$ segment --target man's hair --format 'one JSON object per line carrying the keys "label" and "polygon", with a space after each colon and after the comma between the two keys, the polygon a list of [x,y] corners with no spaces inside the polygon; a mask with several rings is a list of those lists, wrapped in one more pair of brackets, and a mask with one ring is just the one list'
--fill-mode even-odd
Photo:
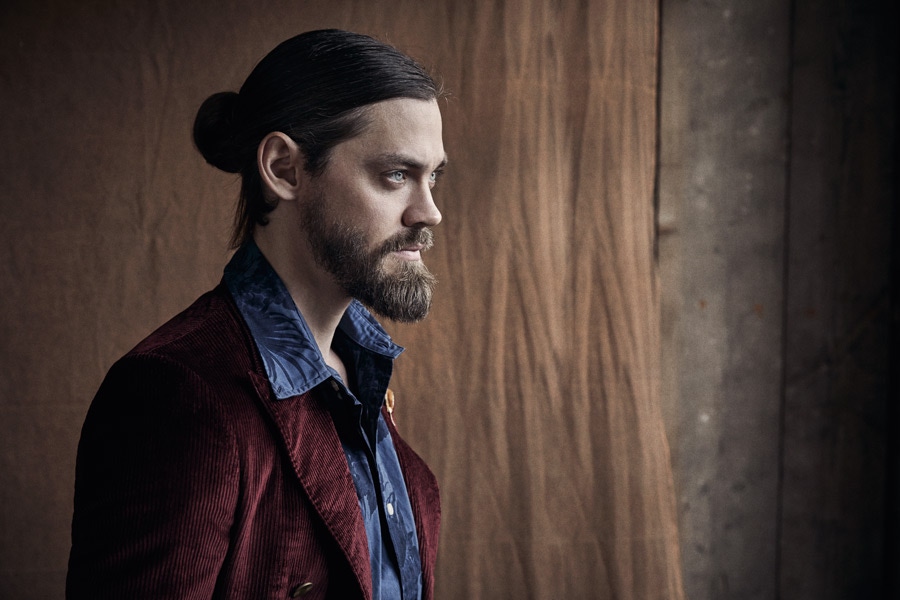
{"label": "man's hair", "polygon": [[264,197],[256,160],[258,146],[266,135],[277,130],[290,136],[305,154],[305,170],[313,176],[321,174],[326,166],[332,149],[338,144],[360,134],[367,124],[368,104],[396,98],[431,100],[441,96],[441,89],[421,65],[395,48],[368,36],[339,30],[330,29],[303,33],[280,44],[257,64],[238,93],[222,92],[212,95],[201,106],[194,122],[193,135],[195,144],[208,163],[224,171],[241,174],[242,184],[231,242],[233,247],[239,246],[251,236],[254,226],[268,224],[268,215],[276,206]]}

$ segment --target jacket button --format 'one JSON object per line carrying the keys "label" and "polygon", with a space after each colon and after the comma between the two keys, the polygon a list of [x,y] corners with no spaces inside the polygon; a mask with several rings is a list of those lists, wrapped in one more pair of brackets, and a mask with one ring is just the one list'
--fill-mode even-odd
{"label": "jacket button", "polygon": [[313,587],[313,582],[306,582],[296,586],[291,593],[291,598],[297,598],[305,595],[311,591]]}

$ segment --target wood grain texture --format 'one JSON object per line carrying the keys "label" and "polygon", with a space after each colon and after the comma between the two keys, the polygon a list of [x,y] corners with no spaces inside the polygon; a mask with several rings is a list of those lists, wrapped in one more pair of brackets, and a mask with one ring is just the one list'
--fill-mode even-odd
{"label": "wood grain texture", "polygon": [[440,280],[434,312],[423,324],[391,328],[408,351],[397,364],[395,422],[433,468],[442,484],[444,515],[437,579],[439,598],[568,598],[677,599],[682,596],[672,475],[659,406],[659,344],[653,203],[656,133],[657,3],[650,0],[570,3],[537,1],[338,2],[158,2],[151,6],[98,2],[76,5],[62,0],[7,4],[0,28],[0,98],[6,111],[0,126],[3,151],[0,278],[11,292],[0,298],[4,318],[2,400],[1,597],[58,597],[67,550],[74,454],[81,416],[108,365],[152,329],[216,282],[226,259],[227,228],[237,188],[235,181],[205,165],[189,141],[194,110],[209,93],[238,87],[255,62],[280,40],[307,29],[335,26],[369,33],[399,46],[441,74],[451,95],[442,107],[450,165],[437,197],[445,218],[427,259]]}
{"label": "wood grain texture", "polygon": [[[417,353],[398,368],[406,396],[424,382],[441,405],[429,421],[408,423],[406,431],[426,445],[429,458],[446,484],[443,544],[437,584],[451,597],[616,598],[680,598],[680,583],[668,458],[658,405],[658,327],[653,250],[653,205],[656,15],[653,3],[592,3],[576,10],[543,3],[495,3],[488,12],[464,16],[462,68],[458,74],[442,67],[455,96],[445,111],[451,166],[450,184],[440,192],[446,217],[432,262],[441,281],[435,313],[426,324],[397,332]],[[422,351],[438,360],[419,361]]]}

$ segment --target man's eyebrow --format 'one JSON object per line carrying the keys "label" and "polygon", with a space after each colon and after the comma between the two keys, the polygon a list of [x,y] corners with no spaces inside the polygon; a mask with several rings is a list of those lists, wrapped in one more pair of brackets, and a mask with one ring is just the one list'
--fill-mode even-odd
{"label": "man's eyebrow", "polygon": [[[396,165],[415,170],[425,170],[427,165],[407,155],[398,153],[386,153],[374,157],[369,163],[379,165]],[[443,158],[435,170],[439,170],[445,167],[448,162],[448,158],[446,153]]]}

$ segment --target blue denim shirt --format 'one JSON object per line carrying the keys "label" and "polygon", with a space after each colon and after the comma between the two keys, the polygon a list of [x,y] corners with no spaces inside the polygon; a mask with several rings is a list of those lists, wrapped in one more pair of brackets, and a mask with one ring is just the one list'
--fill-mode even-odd
{"label": "blue denim shirt", "polygon": [[282,399],[301,394],[315,388],[328,402],[356,489],[368,540],[373,583],[373,600],[420,599],[422,586],[420,558],[414,519],[398,459],[381,410],[391,373],[393,361],[402,351],[364,307],[354,300],[346,311],[335,334],[332,347],[345,364],[350,381],[344,382],[336,371],[326,365],[313,337],[283,283],[255,244],[251,241],[238,250],[225,269],[224,280],[252,334],[276,397]]}

